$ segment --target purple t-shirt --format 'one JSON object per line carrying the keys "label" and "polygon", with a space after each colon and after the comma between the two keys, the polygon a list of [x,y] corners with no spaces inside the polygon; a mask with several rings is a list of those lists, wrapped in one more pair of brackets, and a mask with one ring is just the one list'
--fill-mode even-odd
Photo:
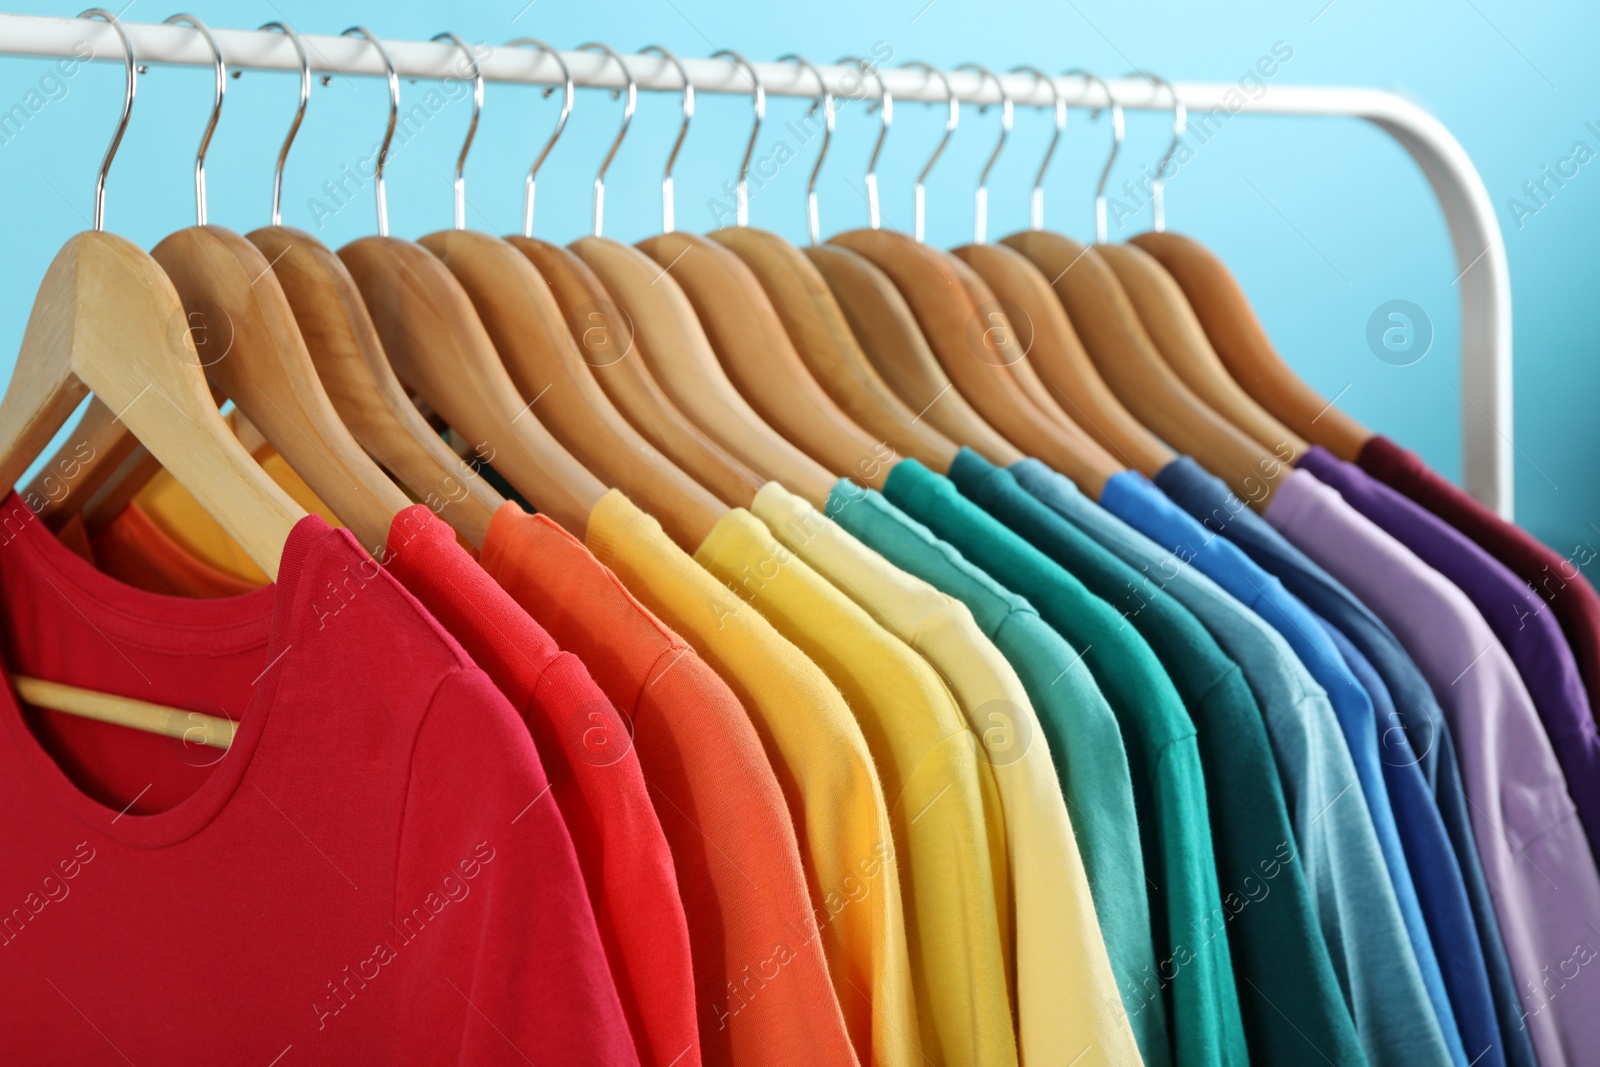
{"label": "purple t-shirt", "polygon": [[1539,713],[1556,754],[1594,855],[1600,856],[1600,736],[1576,663],[1558,622],[1541,597],[1470,539],[1408,498],[1319,447],[1313,447],[1297,464],[1340,493],[1345,501],[1461,589],[1476,606],[1512,659]]}
{"label": "purple t-shirt", "polygon": [[1521,989],[1525,1017],[1541,1064],[1594,1064],[1600,1045],[1600,1013],[1593,1009],[1600,983],[1600,961],[1593,947],[1600,939],[1600,877],[1550,743],[1510,657],[1466,595],[1306,471],[1295,470],[1278,485],[1265,520],[1363,600],[1388,624],[1431,684],[1455,734],[1476,839],[1512,965]]}

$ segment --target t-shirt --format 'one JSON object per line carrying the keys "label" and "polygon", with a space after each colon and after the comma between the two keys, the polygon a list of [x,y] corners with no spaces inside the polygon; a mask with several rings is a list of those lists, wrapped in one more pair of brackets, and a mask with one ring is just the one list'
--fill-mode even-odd
{"label": "t-shirt", "polygon": [[[1324,660],[1346,663],[1345,677],[1365,663],[1365,677],[1346,686],[1348,692],[1361,694],[1361,703],[1334,700],[1367,801],[1435,1011],[1447,1005],[1442,969],[1426,964],[1430,957],[1437,961],[1405,853],[1405,839],[1424,844],[1433,836],[1400,834],[1394,805],[1401,805],[1407,824],[1418,828],[1440,818],[1467,886],[1484,885],[1486,890],[1468,897],[1480,943],[1501,941],[1498,918],[1486,886],[1464,794],[1452,786],[1461,781],[1454,742],[1433,693],[1393,634],[1365,605],[1191,459],[1178,458],[1156,473],[1155,482],[1170,498],[1280,579],[1311,610],[1316,625],[1303,631],[1334,649]],[[1508,962],[1490,978],[1502,1048],[1523,1050],[1509,1057],[1522,1065],[1533,1059],[1533,1044],[1521,1021],[1520,1001]],[[1434,794],[1434,805],[1416,804],[1416,790],[1402,789],[1403,780],[1420,772]],[[1435,900],[1434,915],[1448,914],[1450,896]],[[1448,864],[1428,864],[1430,872],[1448,872]],[[1367,789],[1380,776],[1385,789]]]}
{"label": "t-shirt", "polygon": [[82,554],[103,571],[136,588],[176,596],[210,598],[243,595],[266,581],[248,581],[213,567],[167,535],[137,503],[131,502],[97,533],[84,539]]}
{"label": "t-shirt", "polygon": [[909,459],[897,462],[885,484],[886,497],[1013,591],[1026,594],[1043,616],[1087,662],[1119,719],[1134,784],[1158,961],[1155,974],[1143,979],[1135,999],[1123,998],[1129,1012],[1165,1011],[1177,1066],[1244,1063],[1247,1059],[1224,927],[1215,918],[1223,914],[1207,811],[1206,788],[1193,724],[1173,683],[1143,637],[1076,579],[962,495],[951,482]]}
{"label": "t-shirt", "polygon": [[1425,465],[1420,457],[1378,434],[1367,441],[1358,457],[1358,464],[1372,476],[1403,493],[1455,527],[1505,565],[1547,603],[1561,625],[1584,681],[1592,711],[1600,708],[1600,597],[1580,569],[1595,559],[1595,549],[1581,542],[1565,557],[1532,537],[1529,533],[1499,517]]}
{"label": "t-shirt", "polygon": [[923,1052],[933,1062],[998,1065],[1017,1062],[1016,1035],[1007,979],[1009,968],[994,867],[1004,856],[1004,842],[991,842],[987,833],[977,746],[946,686],[928,664],[775,539],[765,525],[742,508],[721,517],[694,556],[740,599],[749,603],[821,667],[842,692],[856,716],[879,771],[894,833],[893,858],[900,871],[906,930]]}
{"label": "t-shirt", "polygon": [[[642,606],[584,546],[546,516],[532,516],[510,502],[496,511],[479,559],[485,570],[567,650],[581,657],[629,729],[623,743],[632,743],[672,854],[689,931],[702,1060],[705,1064],[841,1065],[855,1062],[819,939],[796,940],[795,932],[806,928],[811,909],[795,831],[784,796],[749,717],[728,686],[686,642]],[[746,983],[753,994],[743,1010],[728,1012],[728,989]],[[783,980],[766,982],[761,976],[782,962]],[[785,958],[773,959],[780,941],[793,951]]]}
{"label": "t-shirt", "polygon": [[922,1063],[893,836],[881,785],[862,731],[840,693],[822,671],[759,614],[699,566],[665,535],[659,524],[617,491],[610,491],[592,509],[585,534],[587,547],[659,618],[681,636],[724,679],[749,714],[787,801],[805,866],[813,912],[807,923],[757,961],[727,988],[722,1014],[738,1014],[757,1001],[771,980],[771,957],[795,955],[806,939],[820,939],[852,1044],[861,1063],[910,1065]]}
{"label": "t-shirt", "polygon": [[[1093,505],[1064,479],[1047,480],[1048,503],[1023,489],[1014,475],[964,451],[950,469],[958,488],[1085,582],[1086,586],[1116,608],[1146,637],[1176,681],[1194,720],[1207,783],[1211,827],[1240,1010],[1251,1058],[1258,1062],[1290,1062],[1320,1053],[1338,1064],[1365,1061],[1311,904],[1261,711],[1231,646],[1263,674],[1276,670],[1274,645],[1256,627],[1266,628],[1203,577],[1174,564],[1174,558]],[[1102,519],[1120,529],[1099,528],[1116,543],[1144,551],[1131,561],[1063,513],[1076,512],[1091,525]]]}
{"label": "t-shirt", "polygon": [[60,545],[13,494],[5,501],[0,569],[0,635],[5,670],[236,720],[240,728],[227,751],[17,704],[9,686],[0,699],[0,806],[10,813],[1,850],[0,1024],[14,1062],[208,1064],[250,1062],[461,1064],[637,1064],[576,858],[529,733],[502,695],[456,642],[346,534],[309,515],[291,530],[275,586],[226,600],[183,600],[134,590],[98,572]]}
{"label": "t-shirt", "polygon": [[414,505],[395,516],[385,548],[383,565],[453,635],[523,716],[545,765],[554,798],[566,822],[582,868],[603,943],[643,1067],[699,1063],[699,1054],[688,933],[670,851],[646,789],[637,754],[629,742],[629,728],[576,655],[564,650],[458,545],[453,531],[424,505]]}
{"label": "t-shirt", "polygon": [[[1308,675],[1314,698],[1295,704],[1291,713],[1274,715],[1275,701],[1262,701],[1308,879],[1313,887],[1323,931],[1371,1064],[1405,1064],[1427,1057],[1426,1028],[1416,1027],[1415,1019],[1431,1015],[1431,1004],[1413,951],[1396,951],[1396,945],[1409,945],[1401,911],[1351,755],[1328,695],[1337,689],[1346,708],[1367,709],[1356,721],[1371,720],[1372,700],[1348,670],[1339,632],[1325,630],[1319,620],[1272,575],[1263,570],[1231,542],[1206,529],[1136,472],[1121,472],[1107,481],[1101,504],[1193,564],[1278,629]],[[1484,894],[1485,912],[1493,924],[1493,910]],[[1330,679],[1326,690],[1316,678]]]}
{"label": "t-shirt", "polygon": [[1551,960],[1594,955],[1595,927],[1600,925],[1600,879],[1554,755],[1512,661],[1464,593],[1342,502],[1337,492],[1301,472],[1282,481],[1266,518],[1356,591],[1395,628],[1438,694],[1461,743],[1462,764],[1478,842],[1515,972],[1523,986],[1525,1015],[1541,1065],[1589,1063],[1600,1048],[1600,1013],[1589,1010],[1592,997],[1561,997],[1562,989],[1544,987]]}
{"label": "t-shirt", "polygon": [[[1142,852],[1128,845],[1140,834],[1128,761],[1116,719],[1084,661],[1026,600],[1008,591],[877,492],[841,479],[830,494],[827,511],[843,527],[890,562],[965,603],[977,625],[1014,667],[1038,716],[1039,728],[1048,745],[1093,897],[1096,916],[1121,996],[1104,998],[1108,1007],[1147,1000],[1159,991]],[[1126,1011],[1145,1064],[1153,1067],[1173,1062],[1164,1010]],[[1141,982],[1153,983],[1141,995]]]}
{"label": "t-shirt", "polygon": [[1047,744],[1039,742],[1039,721],[1020,679],[989,638],[982,633],[965,605],[886,561],[801,498],[769,482],[756,495],[750,509],[784,545],[926,659],[947,683],[973,736],[982,772],[991,774],[999,803],[998,817],[990,820],[991,846],[997,832],[1004,851],[996,861],[1008,869],[1009,898],[999,905],[1011,920],[1003,933],[1012,950],[1019,1049],[1023,1062],[1066,1063],[1088,1047],[1083,1063],[1132,1063],[1140,1059],[1125,1013],[1102,997],[1061,999],[1062,989],[1115,989],[1084,868]]}
{"label": "t-shirt", "polygon": [[[1439,956],[1455,949],[1453,941],[1432,937],[1427,915],[1445,915],[1467,903],[1443,896],[1424,907],[1420,893],[1433,882],[1419,886],[1407,858],[1400,820],[1420,825],[1442,821],[1438,809],[1431,803],[1417,803],[1422,794],[1399,783],[1422,774],[1421,760],[1455,758],[1442,733],[1431,728],[1438,711],[1431,692],[1394,637],[1369,609],[1188,457],[1179,457],[1158,471],[1155,484],[1209,528],[1229,538],[1266,569],[1278,576],[1316,615],[1324,644],[1330,644],[1335,628],[1374,666],[1393,700],[1397,719],[1381,723],[1376,720],[1373,695],[1356,683],[1335,704],[1387,864],[1414,951],[1453,1063],[1465,1067],[1468,1060]],[[1337,650],[1328,657],[1335,665],[1345,660]],[[1468,974],[1470,966],[1451,968],[1454,974]],[[1424,844],[1432,837],[1418,836],[1412,840]],[[1360,691],[1361,702],[1347,698]]]}
{"label": "t-shirt", "polygon": [[1572,654],[1552,612],[1545,612],[1542,600],[1504,566],[1467,537],[1408,498],[1319,448],[1312,448],[1298,464],[1341,493],[1346,502],[1462,590],[1473,603],[1510,656],[1539,713],[1594,853],[1600,854],[1600,734]]}

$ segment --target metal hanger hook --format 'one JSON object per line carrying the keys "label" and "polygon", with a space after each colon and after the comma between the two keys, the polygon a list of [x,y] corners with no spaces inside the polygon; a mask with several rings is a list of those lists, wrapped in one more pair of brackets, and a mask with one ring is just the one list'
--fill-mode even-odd
{"label": "metal hanger hook", "polygon": [[376,48],[385,66],[389,97],[389,115],[385,134],[378,152],[375,169],[375,183],[378,235],[388,237],[388,226],[384,167],[397,124],[400,96],[399,81],[394,63],[387,50],[379,38],[364,26],[354,26],[342,31],[341,36],[357,35],[363,37]]}
{"label": "metal hanger hook", "polygon": [[[562,134],[572,111],[575,95],[574,81],[569,69],[560,53],[543,41],[533,37],[523,37],[508,42],[507,47],[527,47],[551,57],[562,75],[563,103],[556,123],[549,137],[532,164],[525,178],[525,188],[522,236],[532,238],[536,190],[536,175]],[[544,91],[547,96],[554,90],[551,86]]]}
{"label": "metal hanger hook", "polygon": [[743,56],[731,50],[723,49],[713,53],[712,59],[727,59],[743,71],[751,83],[754,118],[752,129],[740,167],[736,187],[736,222],[739,227],[748,226],[748,172],[765,114],[766,95],[764,87],[754,68]]}
{"label": "metal hanger hook", "polygon": [[274,21],[258,27],[260,31],[273,30],[284,34],[291,40],[297,52],[301,64],[299,101],[295,115],[281,148],[274,168],[271,219],[271,226],[281,225],[281,198],[283,174],[288,154],[305,116],[309,100],[312,79],[310,62],[307,47],[301,34],[286,23]]}
{"label": "metal hanger hook", "polygon": [[[1111,113],[1113,139],[1111,151],[1098,179],[1095,196],[1096,234],[1096,243],[1104,244],[1107,238],[1107,207],[1105,188],[1110,174],[1120,150],[1125,134],[1125,123],[1123,110],[1106,81],[1094,73],[1082,68],[1076,68],[1063,72],[1063,77],[1077,76],[1100,86],[1108,99]],[[1092,114],[1098,114],[1097,108]]]}
{"label": "metal hanger hook", "polygon": [[960,119],[959,104],[946,76],[936,67],[921,61],[910,61],[902,65],[902,69],[909,68],[921,69],[941,83],[945,91],[948,107],[948,115],[942,138],[916,179],[914,190],[914,238],[920,243],[924,239],[926,195],[925,181],[951,139]]}
{"label": "metal hanger hook", "polygon": [[578,46],[578,50],[601,52],[610,57],[618,66],[626,81],[626,100],[621,125],[601,164],[594,181],[593,208],[593,236],[600,237],[602,233],[604,206],[604,182],[606,174],[628,131],[637,107],[638,93],[636,81],[624,58],[610,46],[600,42],[590,42]]}
{"label": "metal hanger hook", "polygon": [[204,163],[209,145],[219,121],[224,100],[227,77],[227,69],[220,48],[208,27],[194,16],[186,14],[176,14],[162,21],[166,25],[187,25],[199,32],[213,52],[215,83],[213,107],[196,154],[194,168],[197,225],[205,226],[206,222],[206,192]]}
{"label": "metal hanger hook", "polygon": [[[1001,81],[988,68],[976,63],[965,63],[955,69],[975,71],[984,79],[993,81],[1001,98],[1001,131],[999,140],[980,173],[975,198],[975,231],[974,244],[986,244],[988,192],[987,180],[1006,143],[1014,123],[1014,102]],[[984,108],[980,106],[980,114]]]}
{"label": "metal hanger hook", "polygon": [[480,121],[484,96],[484,79],[479,61],[473,49],[457,35],[451,32],[441,32],[430,39],[435,42],[450,41],[466,56],[473,77],[473,107],[468,129],[456,163],[453,178],[454,202],[454,228],[459,231],[465,229],[464,166]]}
{"label": "metal hanger hook", "polygon": [[1044,198],[1043,181],[1066,126],[1067,110],[1065,101],[1056,82],[1040,69],[1030,65],[1020,65],[1013,68],[1009,73],[1029,73],[1048,88],[1052,96],[1054,115],[1054,129],[1033,183],[1030,201],[1030,228],[1035,231],[1043,230],[1044,208]]}
{"label": "metal hanger hook", "polygon": [[1174,86],[1164,77],[1145,71],[1132,71],[1126,77],[1139,77],[1149,81],[1153,87],[1166,90],[1172,100],[1174,118],[1172,139],[1165,153],[1160,159],[1151,182],[1152,228],[1153,232],[1163,232],[1166,227],[1164,204],[1164,189],[1166,169],[1181,143],[1187,128],[1187,108],[1176,92]]}
{"label": "metal hanger hook", "polygon": [[824,121],[823,137],[818,156],[808,180],[807,189],[807,213],[810,244],[816,245],[820,238],[818,203],[816,191],[817,180],[828,152],[835,127],[836,113],[834,96],[817,68],[802,56],[792,53],[779,57],[778,62],[793,62],[810,73],[818,83],[820,96],[811,103],[810,113],[814,115],[820,110]]}
{"label": "metal hanger hook", "polygon": [[653,45],[641,49],[639,54],[657,54],[676,69],[682,82],[683,119],[664,169],[662,181],[662,200],[663,234],[670,233],[675,229],[674,211],[675,198],[672,172],[694,115],[695,93],[686,69],[675,54],[661,46]]}
{"label": "metal hanger hook", "polygon": [[880,128],[868,161],[865,181],[869,210],[869,227],[875,230],[881,228],[881,216],[879,190],[876,167],[893,120],[893,100],[878,70],[860,56],[846,56],[837,60],[839,64],[852,63],[877,83],[880,103]]}
{"label": "metal hanger hook", "polygon": [[96,178],[92,226],[95,231],[104,231],[104,205],[106,180],[112,163],[128,126],[136,91],[137,69],[132,43],[118,16],[103,8],[90,8],[79,14],[77,18],[102,20],[110,24],[123,44],[125,58],[125,88],[123,105],[119,120],[99,167]]}

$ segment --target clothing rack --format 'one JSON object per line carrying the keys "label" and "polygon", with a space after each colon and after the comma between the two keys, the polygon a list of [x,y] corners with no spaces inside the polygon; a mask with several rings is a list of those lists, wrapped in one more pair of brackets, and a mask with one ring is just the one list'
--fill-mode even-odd
{"label": "clothing rack", "polygon": [[[1481,178],[1462,146],[1439,120],[1399,94],[1364,88],[1273,85],[1253,100],[1232,83],[1176,82],[1173,88],[1194,119],[1206,112],[1352,117],[1367,120],[1394,137],[1420,165],[1444,212],[1454,248],[1461,307],[1461,368],[1463,473],[1467,491],[1508,520],[1513,514],[1513,435],[1511,297],[1506,249],[1494,208]],[[0,14],[0,54],[77,57],[87,43],[97,60],[122,61],[122,47],[112,26],[102,21]],[[215,59],[201,32],[188,27],[124,22],[139,63],[210,67]],[[299,71],[300,61],[291,39],[276,32],[217,29],[213,34],[230,69]],[[362,38],[307,35],[313,72],[382,77],[386,71],[374,47]],[[453,43],[383,40],[401,77],[432,79],[460,76],[461,52]],[[498,48],[480,60],[487,81],[556,85],[562,80],[554,60],[529,48]],[[726,60],[681,58],[696,93],[748,94],[751,88],[743,73]],[[626,81],[610,56],[574,50],[561,53],[578,87],[623,88]],[[884,68],[879,71],[885,90],[901,101],[945,102],[944,87],[923,70]],[[818,92],[812,74],[792,63],[753,62],[767,95],[814,97]],[[683,87],[676,68],[656,54],[623,57],[640,90],[678,92]],[[1108,79],[1110,92],[1124,109],[1167,110],[1173,106],[1166,91],[1142,79]],[[944,71],[955,98],[966,104],[999,103],[1000,93],[993,82],[973,70]],[[999,76],[1016,106],[1054,107],[1050,90],[1029,73]],[[831,90],[858,98],[877,95],[876,83],[849,66],[818,66]],[[1081,77],[1060,77],[1054,82],[1069,108],[1107,107],[1106,90]]]}

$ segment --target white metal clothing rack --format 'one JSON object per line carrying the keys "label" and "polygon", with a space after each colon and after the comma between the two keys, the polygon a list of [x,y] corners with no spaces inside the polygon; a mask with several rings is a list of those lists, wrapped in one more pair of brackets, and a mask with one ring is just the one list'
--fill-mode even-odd
{"label": "white metal clothing rack", "polygon": [[[1513,450],[1511,294],[1504,241],[1491,200],[1475,167],[1450,131],[1428,112],[1397,94],[1369,89],[1275,85],[1253,100],[1231,84],[1177,82],[1174,89],[1193,115],[1208,112],[1356,117],[1371,122],[1395,138],[1419,164],[1440,202],[1451,234],[1460,286],[1463,466],[1466,488],[1479,501],[1509,519],[1513,508]],[[40,56],[80,56],[86,42],[96,59],[122,61],[122,46],[110,24],[100,21],[0,14],[0,53]],[[214,56],[200,33],[190,27],[125,23],[139,63],[210,66]],[[299,71],[299,58],[290,38],[274,32],[216,29],[214,35],[230,68]],[[306,36],[314,71],[380,77],[386,72],[375,49],[362,38]],[[461,78],[459,48],[447,42],[384,41],[400,76],[426,79]],[[556,85],[562,81],[554,60],[528,48],[496,48],[481,60],[482,75],[489,81]],[[748,94],[751,86],[740,71],[724,60],[683,58],[682,63],[697,92]],[[886,89],[899,100],[944,102],[944,88],[923,70],[885,67],[878,72]],[[620,88],[626,83],[612,58],[596,52],[562,52],[577,86]],[[792,63],[754,63],[767,94],[810,98],[818,93],[813,75]],[[679,91],[682,85],[676,68],[655,54],[624,57],[640,90]],[[1143,79],[1110,80],[1111,91],[1124,108],[1169,110],[1172,99],[1161,89]],[[952,92],[964,103],[999,103],[999,89],[976,71],[945,71]],[[832,90],[859,98],[877,94],[876,83],[851,66],[818,67]],[[1050,90],[1028,73],[1000,77],[1017,106],[1053,107]],[[1080,77],[1061,77],[1055,83],[1069,107],[1106,107],[1106,91]]]}

